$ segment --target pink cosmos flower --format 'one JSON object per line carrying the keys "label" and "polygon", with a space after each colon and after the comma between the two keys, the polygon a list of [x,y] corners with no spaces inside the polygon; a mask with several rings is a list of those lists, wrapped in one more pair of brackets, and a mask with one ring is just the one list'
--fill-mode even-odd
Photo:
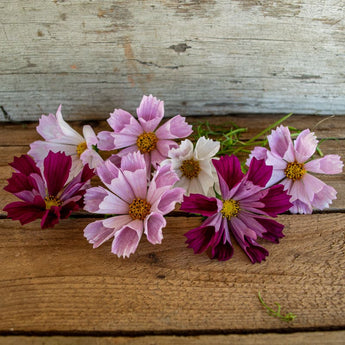
{"label": "pink cosmos flower", "polygon": [[122,149],[118,154],[124,157],[127,153],[139,151],[144,155],[146,163],[149,168],[151,163],[155,169],[161,161],[168,157],[168,152],[171,148],[179,146],[173,139],[188,137],[192,132],[192,127],[185,122],[185,118],[178,115],[174,117],[158,128],[157,128],[164,115],[164,103],[151,95],[149,96],[144,96],[137,111],[138,121],[129,113],[121,109],[116,109],[110,115],[108,122],[113,132],[105,131],[98,133],[99,143],[98,147],[102,150]]}
{"label": "pink cosmos flower", "polygon": [[339,155],[330,154],[318,159],[311,160],[312,156],[315,152],[318,142],[314,133],[307,129],[301,132],[293,143],[292,141],[289,128],[284,126],[280,126],[267,137],[269,142],[270,150],[261,147],[257,147],[253,150],[247,163],[247,165],[252,157],[259,159],[265,159],[266,164],[273,167],[273,174],[267,185],[270,186],[278,183],[283,185],[288,194],[292,196],[291,201],[293,205],[290,209],[291,213],[311,214],[313,207],[322,210],[328,207],[336,197],[337,191],[332,187],[327,185],[319,179],[308,172],[324,174],[337,174],[342,172],[343,164]]}
{"label": "pink cosmos flower", "polygon": [[8,212],[8,217],[14,220],[19,220],[22,225],[33,221],[40,218],[42,219],[41,224],[41,229],[52,227],[59,222],[60,218],[64,219],[69,217],[72,211],[76,211],[83,206],[83,196],[85,192],[86,184],[94,174],[87,165],[83,167],[82,171],[67,184],[66,184],[70,171],[72,159],[63,153],[54,153],[50,151],[44,160],[43,165],[43,172],[39,169],[31,157],[27,155],[23,155],[19,158],[15,157],[13,163],[10,164],[15,170],[4,189],[18,197],[21,201],[13,202],[5,206],[4,211]]}
{"label": "pink cosmos flower", "polygon": [[248,172],[244,175],[241,170],[241,164],[236,156],[223,156],[218,160],[213,160],[219,180],[221,195],[221,199],[207,197],[200,194],[192,194],[188,197],[185,196],[181,206],[181,210],[202,215],[208,217],[200,226],[186,233],[188,247],[193,249],[195,253],[201,253],[210,248],[211,259],[216,258],[221,262],[230,259],[233,254],[233,248],[230,237],[231,233],[253,263],[263,261],[269,252],[255,241],[260,237],[276,243],[284,236],[282,232],[284,226],[271,218],[289,209],[291,205],[289,198],[282,185],[277,185],[269,188],[263,189],[272,174],[272,167],[266,166],[263,160],[252,159]]}
{"label": "pink cosmos flower", "polygon": [[97,147],[98,142],[97,137],[90,125],[84,125],[83,130],[83,137],[66,123],[63,119],[60,105],[57,111],[56,115],[50,114],[48,116],[42,115],[37,126],[37,131],[46,141],[36,141],[30,145],[31,150],[27,153],[32,156],[40,167],[49,151],[56,152],[63,152],[72,157],[71,177],[77,176],[82,169],[84,165],[88,164],[91,169],[93,169],[100,165],[103,161],[101,157],[97,152],[98,148]]}
{"label": "pink cosmos flower", "polygon": [[108,160],[97,169],[97,174],[109,190],[100,186],[88,189],[85,195],[85,210],[95,213],[104,214],[116,214],[116,216],[102,220],[96,221],[86,226],[83,234],[95,249],[107,240],[114,236],[111,251],[119,257],[126,257],[135,252],[143,233],[152,244],[160,244],[163,237],[162,230],[166,225],[166,221],[163,216],[173,210],[177,202],[181,202],[184,189],[172,187],[178,178],[169,165],[158,168],[148,187],[147,180],[147,169],[144,157],[140,152],[133,152],[121,158],[120,168]]}

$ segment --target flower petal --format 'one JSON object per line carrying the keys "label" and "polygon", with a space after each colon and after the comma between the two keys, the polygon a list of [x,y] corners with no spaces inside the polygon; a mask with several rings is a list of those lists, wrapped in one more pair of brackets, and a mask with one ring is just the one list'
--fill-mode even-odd
{"label": "flower petal", "polygon": [[119,257],[123,256],[124,257],[129,257],[130,254],[134,253],[139,243],[143,230],[143,222],[139,220],[134,220],[115,233],[115,237],[112,244],[112,249],[111,251]]}
{"label": "flower petal", "polygon": [[157,127],[164,115],[164,102],[151,95],[147,96],[143,96],[140,104],[137,110],[138,119],[143,128],[145,132],[153,132]]}
{"label": "flower petal", "polygon": [[61,191],[65,184],[69,176],[70,171],[72,162],[71,157],[59,152],[58,153],[54,153],[50,151],[44,161],[44,175],[47,186],[49,196],[50,195],[55,196]]}
{"label": "flower petal", "polygon": [[290,162],[294,162],[293,145],[291,138],[291,135],[288,127],[282,125],[273,130],[272,130],[271,134],[267,136],[267,137],[272,153],[281,158],[283,158]]}
{"label": "flower petal", "polygon": [[60,219],[60,207],[56,206],[52,206],[48,211],[47,209],[43,215],[41,222],[41,228],[44,229],[49,228],[53,228],[54,226],[55,225],[59,223]]}
{"label": "flower petal", "polygon": [[256,185],[263,187],[265,187],[267,183],[270,179],[272,175],[273,167],[265,164],[265,160],[258,160],[255,158],[253,158],[250,163],[250,165],[248,171],[246,175],[246,179]]}
{"label": "flower petal", "polygon": [[222,202],[220,200],[213,197],[212,198],[199,194],[192,194],[189,196],[184,196],[183,199],[180,210],[185,211],[191,213],[196,213],[200,214],[204,216],[209,216],[213,215],[221,210],[222,206]]}
{"label": "flower petal", "polygon": [[307,161],[314,153],[316,149],[318,142],[316,138],[315,134],[308,129],[304,129],[298,136],[294,143],[295,154],[295,158],[298,163],[303,163]]}
{"label": "flower petal", "polygon": [[187,123],[185,117],[183,117],[179,115],[177,115],[165,123],[157,129],[156,134],[159,139],[171,139],[184,138],[188,136],[193,132],[192,127],[192,126]]}
{"label": "flower petal", "polygon": [[8,164],[18,172],[22,173],[28,176],[33,173],[40,175],[41,175],[41,172],[32,158],[28,155],[22,155],[19,157],[14,157],[13,163]]}
{"label": "flower petal", "polygon": [[162,213],[162,214],[166,214],[169,213],[174,210],[176,203],[178,203],[182,202],[184,192],[184,188],[174,188],[171,190],[166,191],[162,196],[157,206],[158,211]]}
{"label": "flower petal", "polygon": [[329,174],[337,174],[342,172],[342,169],[344,165],[339,155],[331,154],[318,159],[313,160],[306,163],[304,166],[306,170],[312,172],[316,173]]}
{"label": "flower petal", "polygon": [[317,209],[322,210],[329,207],[329,206],[332,202],[332,201],[336,199],[337,192],[334,188],[325,184],[324,185],[323,187],[319,192],[315,193],[313,200],[311,202],[312,206]]}
{"label": "flower petal", "polygon": [[155,213],[151,213],[147,218],[146,216],[144,223],[145,233],[149,242],[153,244],[160,244],[163,238],[162,230],[166,225],[166,221],[162,214],[154,212]]}
{"label": "flower petal", "polygon": [[201,160],[210,159],[219,151],[220,147],[220,142],[209,139],[207,139],[204,137],[200,137],[197,142],[195,148],[195,155],[196,159]]}

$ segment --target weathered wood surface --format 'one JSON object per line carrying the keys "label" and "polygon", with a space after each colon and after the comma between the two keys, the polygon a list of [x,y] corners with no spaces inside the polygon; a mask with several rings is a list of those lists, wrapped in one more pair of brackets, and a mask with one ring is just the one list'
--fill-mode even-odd
{"label": "weathered wood surface", "polygon": [[[60,344],[82,344],[88,335],[95,336],[89,341],[101,344],[195,344],[228,344],[274,343],[287,344],[341,344],[345,328],[345,175],[341,174],[332,178],[321,177],[337,189],[339,198],[332,206],[331,210],[309,215],[283,215],[278,218],[285,226],[285,236],[278,245],[262,242],[271,254],[264,263],[253,265],[235,243],[235,256],[227,262],[210,261],[206,254],[196,255],[186,247],[184,234],[187,230],[200,224],[201,217],[187,217],[179,213],[169,216],[162,245],[153,246],[143,238],[136,253],[128,259],[119,259],[110,252],[110,241],[94,251],[83,236],[83,228],[94,219],[88,216],[73,218],[63,221],[53,229],[41,231],[38,221],[22,227],[16,222],[6,219],[2,212],[0,222],[0,343],[42,344],[46,342]],[[3,124],[0,128],[0,196],[1,208],[13,198],[1,189],[12,172],[7,164],[12,158],[26,152],[31,141],[39,138],[34,129],[34,124],[24,125]],[[322,145],[324,153],[338,153],[344,158],[344,123],[339,116],[317,125],[316,132],[320,137],[334,137]],[[273,122],[274,116],[265,116],[263,121],[249,117],[213,119],[227,124],[231,120],[248,129],[247,139]],[[282,313],[292,312],[298,316],[292,323],[286,323],[269,316],[257,299],[259,290],[266,303],[273,307],[275,302],[282,304]],[[291,117],[286,124],[301,128],[313,128],[321,117]],[[105,123],[99,123],[96,131],[105,128]],[[80,130],[81,123],[73,123]]]}
{"label": "weathered wood surface", "polygon": [[139,0],[126,1],[44,0],[4,0],[0,5],[0,121],[33,120],[47,110],[54,111],[60,103],[64,103],[64,112],[68,119],[92,119],[96,116],[102,120],[115,106],[134,111],[142,95],[151,93],[166,101],[166,110],[169,115],[180,113],[187,115],[242,113],[275,113],[290,112],[310,114],[345,114],[345,75],[343,42],[345,25],[343,0],[316,1],[312,0],[265,1],[247,0],[198,0],[184,1],[162,0],[143,1]]}
{"label": "weathered wood surface", "polygon": [[83,345],[87,344],[108,345],[201,345],[254,345],[252,344],[261,345],[273,344],[288,345],[306,344],[321,345],[344,345],[345,331],[335,331],[333,332],[315,332],[309,333],[303,332],[291,334],[257,334],[239,335],[235,334],[227,335],[215,335],[211,336],[207,335],[195,336],[142,336],[134,338],[132,337],[95,337],[91,338],[86,336],[68,337],[59,336],[43,337],[11,336],[0,338],[1,344],[6,345],[64,345]]}

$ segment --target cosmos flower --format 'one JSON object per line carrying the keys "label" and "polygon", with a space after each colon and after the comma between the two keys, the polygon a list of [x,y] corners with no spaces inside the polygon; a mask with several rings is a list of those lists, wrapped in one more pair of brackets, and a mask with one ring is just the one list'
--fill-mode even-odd
{"label": "cosmos flower", "polygon": [[164,115],[164,103],[151,95],[149,96],[144,96],[137,111],[138,121],[129,113],[121,109],[115,109],[114,113],[110,114],[108,122],[113,132],[105,131],[98,133],[99,143],[98,147],[102,150],[108,150],[121,149],[118,154],[124,156],[130,152],[140,151],[144,156],[148,168],[152,164],[155,169],[159,163],[168,157],[168,152],[171,148],[179,146],[173,139],[183,138],[189,136],[192,132],[192,127],[185,122],[185,118],[178,115],[174,117],[158,128],[157,128]]}
{"label": "cosmos flower", "polygon": [[336,197],[336,190],[309,173],[332,174],[337,174],[342,172],[343,164],[339,155],[330,154],[318,159],[311,159],[316,150],[318,142],[314,133],[307,129],[301,132],[293,143],[288,126],[279,126],[267,137],[269,142],[270,150],[261,147],[257,147],[253,150],[247,163],[248,164],[252,156],[258,159],[265,159],[266,164],[273,167],[273,174],[267,185],[282,184],[289,195],[291,195],[291,201],[293,205],[289,211],[293,213],[310,214],[313,208],[322,210],[328,207]]}
{"label": "cosmos flower", "polygon": [[77,176],[85,164],[88,164],[91,169],[95,168],[103,162],[103,160],[97,152],[98,148],[97,147],[98,139],[90,125],[84,125],[83,130],[83,137],[66,123],[63,119],[61,112],[61,104],[57,111],[56,115],[50,114],[48,116],[42,115],[37,126],[37,131],[46,141],[36,141],[31,144],[28,154],[32,156],[40,167],[49,151],[56,152],[63,152],[72,158],[71,176]]}
{"label": "cosmos flower", "polygon": [[218,151],[220,147],[220,143],[204,137],[200,137],[197,142],[195,148],[189,139],[182,141],[178,148],[171,149],[168,153],[169,158],[161,163],[163,165],[168,163],[172,165],[172,169],[175,171],[180,180],[176,182],[175,186],[184,188],[187,196],[192,193],[197,193],[211,196],[215,195],[213,188],[216,177],[216,173],[211,160]]}
{"label": "cosmos flower", "polygon": [[233,248],[230,237],[230,232],[253,263],[263,261],[269,252],[255,241],[259,237],[277,243],[284,236],[282,232],[284,226],[271,218],[291,208],[290,198],[283,189],[283,185],[278,185],[268,188],[264,188],[272,173],[272,168],[265,165],[264,160],[252,159],[248,172],[244,175],[241,170],[241,164],[236,156],[223,156],[218,160],[213,160],[218,176],[221,194],[221,199],[208,197],[198,194],[192,194],[188,197],[184,197],[181,210],[193,213],[198,213],[208,218],[200,226],[191,230],[186,233],[188,247],[193,249],[195,253],[201,253],[210,248],[211,257],[223,261],[230,259],[233,254]]}
{"label": "cosmos flower", "polygon": [[144,157],[140,152],[132,152],[121,158],[120,168],[108,160],[97,169],[97,174],[108,189],[100,186],[88,189],[85,195],[85,210],[95,213],[104,214],[116,214],[115,216],[102,220],[98,220],[88,225],[84,231],[84,235],[95,249],[107,240],[114,237],[111,251],[119,257],[126,257],[135,252],[143,233],[152,244],[160,244],[163,237],[162,230],[166,225],[165,215],[173,210],[177,202],[181,202],[184,189],[172,187],[178,178],[169,165],[158,167],[148,187],[147,180],[147,169]]}
{"label": "cosmos flower", "polygon": [[23,155],[19,158],[15,157],[13,163],[10,164],[15,170],[4,189],[18,197],[21,201],[13,202],[5,206],[4,211],[8,212],[8,217],[14,220],[19,220],[22,225],[33,221],[37,219],[41,219],[41,229],[52,227],[59,222],[60,218],[64,219],[69,217],[72,211],[76,211],[83,206],[83,201],[82,197],[85,192],[86,184],[94,174],[87,165],[83,167],[82,171],[67,184],[65,183],[69,177],[72,159],[63,153],[53,153],[51,150],[43,162],[43,172],[39,169],[31,157],[27,155]]}

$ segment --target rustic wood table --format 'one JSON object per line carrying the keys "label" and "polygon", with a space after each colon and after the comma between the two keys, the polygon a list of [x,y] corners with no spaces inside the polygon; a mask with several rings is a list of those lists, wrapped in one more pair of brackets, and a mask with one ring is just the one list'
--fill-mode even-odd
{"label": "rustic wood table", "polygon": [[[321,178],[337,189],[338,196],[329,209],[309,215],[280,215],[279,219],[285,226],[285,236],[278,245],[264,243],[270,254],[265,262],[253,265],[237,245],[232,259],[226,262],[211,261],[206,254],[194,255],[192,250],[186,247],[184,233],[201,222],[201,218],[176,212],[168,216],[162,245],[153,246],[144,239],[135,254],[128,259],[119,259],[110,252],[110,242],[94,250],[83,236],[83,229],[92,219],[86,212],[64,221],[53,229],[41,230],[38,221],[21,227],[19,222],[6,219],[5,213],[1,210],[0,253],[0,344],[7,344],[197,344],[345,344],[345,249],[345,173]],[[2,190],[11,174],[11,169],[7,164],[13,157],[28,152],[28,144],[39,137],[35,130],[36,123],[30,124],[1,124],[0,131],[1,207],[16,198]],[[345,117],[336,117],[317,124],[324,117],[312,116],[293,116],[285,123],[301,129],[312,128],[319,138],[332,138],[320,144],[324,153],[338,153],[345,161]],[[247,139],[274,122],[278,117],[276,116],[205,117],[201,119],[228,126],[232,120],[239,126],[248,128]],[[297,317],[291,322],[284,322],[269,315],[257,299],[259,291],[267,304],[273,307],[276,301],[282,305],[282,314],[292,311]],[[106,127],[105,123],[94,122],[96,132]],[[193,123],[201,118],[189,118]],[[82,123],[73,123],[77,129]]]}

